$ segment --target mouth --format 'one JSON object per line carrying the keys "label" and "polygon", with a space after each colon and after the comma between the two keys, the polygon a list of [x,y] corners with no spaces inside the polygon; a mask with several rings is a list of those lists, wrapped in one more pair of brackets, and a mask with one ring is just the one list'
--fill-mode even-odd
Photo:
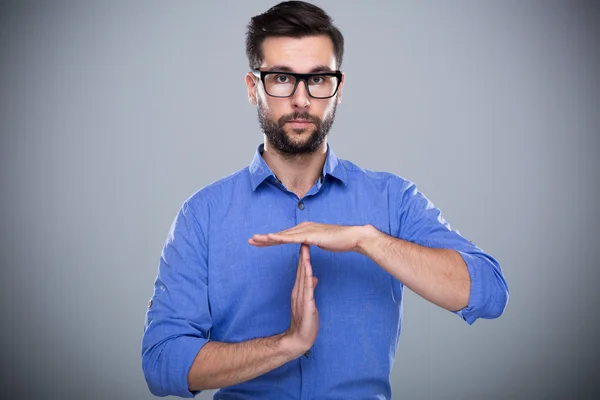
{"label": "mouth", "polygon": [[315,124],[311,121],[309,120],[301,120],[297,119],[299,120],[291,120],[285,123],[291,125],[292,127],[296,127],[300,128],[305,127],[311,124]]}

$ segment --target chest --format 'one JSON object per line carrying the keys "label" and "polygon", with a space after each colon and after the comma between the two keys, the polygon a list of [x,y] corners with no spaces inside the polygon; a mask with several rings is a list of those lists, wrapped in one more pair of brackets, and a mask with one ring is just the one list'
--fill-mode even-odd
{"label": "chest", "polygon": [[[256,330],[256,336],[267,335],[282,331],[289,323],[291,293],[295,281],[300,245],[288,244],[260,248],[249,245],[248,240],[253,234],[275,232],[290,228],[304,221],[346,225],[360,225],[371,224],[389,234],[389,220],[386,201],[375,196],[368,199],[360,199],[349,197],[329,198],[307,197],[300,201],[289,196],[264,199],[258,196],[254,200],[232,205],[222,214],[211,219],[208,248],[208,289],[213,323],[217,333],[230,337],[238,333]],[[310,251],[313,274],[320,279],[314,296],[320,301],[335,304],[345,301],[375,298],[391,294],[391,276],[368,258],[355,252],[333,253],[311,246]]]}

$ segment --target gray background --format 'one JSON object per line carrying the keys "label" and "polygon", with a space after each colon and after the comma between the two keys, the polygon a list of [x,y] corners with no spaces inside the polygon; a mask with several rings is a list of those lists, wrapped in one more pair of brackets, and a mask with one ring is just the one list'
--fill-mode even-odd
{"label": "gray background", "polygon": [[[597,3],[534,1],[387,1],[355,3],[320,0],[346,37],[346,87],[329,142],[338,155],[369,169],[391,171],[416,182],[456,229],[500,260],[512,294],[507,309],[498,321],[479,320],[472,326],[409,292],[404,303],[404,326],[392,378],[394,399],[524,399],[582,397],[600,393],[594,376],[598,371],[596,288],[598,248],[599,119],[600,15]],[[167,230],[182,202],[197,189],[248,164],[261,137],[253,107],[247,101],[243,77],[248,68],[243,46],[245,25],[250,17],[266,10],[274,0],[207,2],[2,2],[0,9],[1,248],[2,376],[1,394],[16,399],[151,399],[141,372],[140,349],[144,316]]]}

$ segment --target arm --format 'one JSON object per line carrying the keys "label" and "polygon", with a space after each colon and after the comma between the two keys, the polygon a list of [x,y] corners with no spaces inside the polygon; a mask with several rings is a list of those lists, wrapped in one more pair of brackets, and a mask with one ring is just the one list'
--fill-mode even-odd
{"label": "arm", "polygon": [[188,385],[191,390],[211,389],[234,385],[257,377],[301,356],[310,348],[316,339],[318,328],[318,313],[314,299],[314,289],[317,283],[317,278],[312,276],[312,269],[310,263],[308,246],[302,244],[298,264],[296,280],[292,293],[292,311],[291,324],[287,331],[281,334],[265,338],[259,338],[235,344],[214,342],[207,343],[198,354],[188,374]]}
{"label": "arm", "polygon": [[298,357],[312,346],[318,329],[318,315],[313,297],[316,280],[312,275],[307,246],[302,246],[296,282],[292,294],[292,322],[288,330],[282,334],[233,344],[209,341],[212,324],[208,303],[206,227],[208,220],[208,206],[202,198],[194,198],[199,204],[186,202],[173,223],[162,253],[153,296],[149,305],[142,344],[142,368],[150,391],[157,396],[173,395],[183,397],[194,397],[200,390],[236,384],[256,377]]}
{"label": "arm", "polygon": [[479,318],[491,319],[499,317],[503,313],[508,301],[509,291],[500,266],[496,260],[450,227],[441,215],[440,209],[434,206],[416,187],[412,182],[402,181],[396,192],[392,216],[395,225],[392,230],[393,238],[382,237],[372,243],[383,252],[373,256],[382,260],[382,267],[391,272],[410,288],[430,301],[452,311],[464,319],[467,323],[472,324]]}
{"label": "arm", "polygon": [[368,256],[403,284],[428,300],[457,314],[471,325],[479,318],[495,319],[503,313],[508,301],[509,292],[498,262],[451,228],[441,216],[441,212],[410,182],[404,180],[404,184],[390,189],[390,221],[391,237],[370,226],[346,226],[305,222],[281,232],[255,235],[249,240],[250,244],[260,247],[291,243],[303,243],[317,246],[328,251],[356,251]]}
{"label": "arm", "polygon": [[357,251],[371,259],[406,286],[425,299],[439,306],[452,311],[458,311],[468,305],[470,286],[470,278],[466,264],[457,251],[447,249],[429,248],[395,238],[378,231],[375,227],[368,225],[363,228],[362,240],[358,241]]}
{"label": "arm", "polygon": [[[192,198],[183,205],[173,222],[161,254],[154,290],[147,312],[142,341],[142,367],[147,384],[152,394],[159,396],[175,395],[181,397],[193,397],[196,393],[189,392],[187,374],[198,352],[208,343],[212,322],[208,303],[206,245],[206,238],[202,227],[208,220],[208,205],[198,198]],[[198,212],[198,218],[193,214]]]}
{"label": "arm", "polygon": [[200,351],[196,357],[187,378],[190,391],[200,391],[206,389],[214,389],[234,385],[254,378],[275,369],[288,362],[297,358],[299,354],[293,352],[290,343],[286,343],[286,334],[281,334],[270,337],[254,339],[238,343],[208,342]]}

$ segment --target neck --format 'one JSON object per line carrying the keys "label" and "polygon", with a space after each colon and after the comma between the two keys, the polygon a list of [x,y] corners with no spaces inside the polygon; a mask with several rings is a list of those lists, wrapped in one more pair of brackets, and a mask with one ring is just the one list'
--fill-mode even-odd
{"label": "neck", "polygon": [[265,162],[283,184],[289,190],[297,194],[299,198],[302,198],[320,177],[323,169],[327,154],[327,142],[325,141],[315,152],[297,155],[282,154],[273,147],[265,139],[264,150],[262,155]]}

